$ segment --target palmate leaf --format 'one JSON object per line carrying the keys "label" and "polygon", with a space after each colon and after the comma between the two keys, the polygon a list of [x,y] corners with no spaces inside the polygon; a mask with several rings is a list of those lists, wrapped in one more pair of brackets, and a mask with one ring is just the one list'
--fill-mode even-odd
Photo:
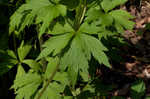
{"label": "palmate leaf", "polygon": [[89,35],[85,34],[81,32],[82,33],[77,34],[76,36],[71,43],[69,50],[67,51],[63,57],[62,56],[60,67],[61,65],[61,70],[65,70],[68,66],[68,74],[71,81],[71,83],[73,86],[75,85],[77,80],[78,74],[80,74],[84,80],[84,81],[88,81],[88,69],[89,67],[88,62],[91,58],[91,53],[97,61],[101,64],[105,64],[106,66],[110,67],[109,60],[108,62],[108,57],[106,55],[103,51],[105,51],[107,50],[105,46],[97,39],[96,38]]}
{"label": "palmate leaf", "polygon": [[25,72],[22,66],[20,64],[18,67],[17,76],[16,74],[16,79],[14,81],[14,86],[13,84],[12,88],[17,89],[29,84],[35,81],[36,82],[37,81],[41,82],[41,77],[36,73],[28,72],[30,73],[25,73]]}
{"label": "palmate leaf", "polygon": [[[116,27],[117,28],[118,27],[119,28],[124,27],[123,28],[131,30],[133,28],[134,24],[135,23],[131,21],[128,19],[133,19],[134,17],[127,12],[123,10],[113,10],[115,11],[111,11],[109,14],[114,18]],[[119,25],[120,25],[120,26],[119,27]],[[119,30],[120,30],[121,29],[119,29]]]}
{"label": "palmate leaf", "polygon": [[24,44],[24,42],[23,40],[20,46],[17,50],[19,59],[21,61],[25,60],[24,59],[30,51],[32,47],[32,45],[30,44]]}
{"label": "palmate leaf", "polygon": [[53,58],[49,57],[47,58],[46,58],[48,62],[46,70],[45,75],[44,74],[45,79],[48,79],[51,74],[52,76],[53,70],[54,72],[56,68],[59,63],[59,62],[58,58]]}
{"label": "palmate leaf", "polygon": [[0,76],[7,72],[14,66],[18,63],[18,62],[17,58],[15,54],[12,50],[8,50],[6,51],[0,50]]}
{"label": "palmate leaf", "polygon": [[34,60],[30,59],[26,59],[22,61],[23,63],[28,65],[29,67],[35,71],[42,71],[42,69],[40,63],[39,63]]}
{"label": "palmate leaf", "polygon": [[[61,93],[63,93],[65,89],[66,85],[68,85],[68,76],[66,72],[60,72],[62,73],[58,72],[57,72],[53,80],[54,81],[50,83],[42,95],[40,99],[61,99]],[[36,95],[34,99],[37,99],[38,95],[39,97],[39,92],[42,92],[40,91],[44,88],[41,88],[37,94]],[[42,85],[45,86],[45,83]]]}
{"label": "palmate leaf", "polygon": [[[118,33],[123,33],[125,29],[126,30],[131,30],[134,26],[134,22],[133,22],[129,20],[135,18],[127,12],[123,10],[114,10],[110,12],[105,13],[101,11],[102,10],[98,7],[94,7],[96,8],[92,8],[88,10],[85,21],[89,23],[92,22],[94,25],[95,23],[95,28],[98,27],[96,28],[100,28],[99,29],[98,33],[102,36],[105,33],[109,35],[111,35],[115,33],[115,34]],[[110,26],[114,28],[114,30],[111,30],[106,27],[110,27]]]}
{"label": "palmate leaf", "polygon": [[109,67],[110,67],[110,66],[107,55],[103,52],[108,50],[107,49],[99,40],[94,37],[84,34],[81,34],[82,39],[86,42],[85,43],[90,50],[90,51],[96,60],[98,60],[99,63],[101,64],[101,63]]}
{"label": "palmate leaf", "polygon": [[40,84],[41,84],[42,80],[40,76],[41,75],[36,74],[38,73],[33,73],[29,71],[30,72],[26,73],[25,72],[22,66],[20,64],[18,67],[17,76],[16,74],[16,79],[14,80],[14,84],[11,88],[15,89],[15,94],[17,94],[15,99],[31,99],[35,93]]}
{"label": "palmate leaf", "polygon": [[24,4],[11,16],[10,21],[11,19],[10,24],[9,33],[10,31],[10,33],[18,29],[19,29],[19,32],[23,30],[25,27],[26,26],[33,24],[34,24],[34,19],[36,24],[42,23],[42,24],[39,30],[40,31],[39,36],[40,37],[46,30],[49,26],[51,21],[55,18],[61,15],[64,16],[66,13],[66,7],[60,4],[55,4],[57,5],[52,4],[49,0],[30,0],[30,1],[25,4]]}
{"label": "palmate leaf", "polygon": [[136,94],[144,93],[146,89],[145,87],[145,83],[141,80],[138,81],[135,81],[137,82],[133,83],[131,87],[132,91],[134,91],[138,93]]}
{"label": "palmate leaf", "polygon": [[143,97],[146,90],[146,87],[144,81],[140,79],[141,80],[138,80],[132,84],[131,89],[131,95],[132,99],[141,99],[142,97],[142,95]]}
{"label": "palmate leaf", "polygon": [[67,73],[65,72],[57,72],[53,80],[60,82],[62,86],[62,87],[64,91],[65,86],[69,84],[68,77]]}
{"label": "palmate leaf", "polygon": [[32,99],[31,96],[32,98],[34,94],[38,88],[40,84],[40,82],[33,81],[33,83],[31,83],[19,89],[15,92],[17,95],[15,99]]}
{"label": "palmate leaf", "polygon": [[44,47],[44,51],[43,49],[42,51],[38,57],[37,60],[47,56],[53,52],[53,56],[54,56],[62,51],[63,48],[65,48],[73,36],[75,31],[73,29],[67,22],[63,25],[59,23],[56,23],[53,28],[52,30],[49,30],[49,34],[55,35],[54,36],[47,40],[42,47]]}
{"label": "palmate leaf", "polygon": [[100,7],[96,7],[98,6],[91,8],[87,11],[86,16],[87,16],[85,20],[86,21],[88,22],[95,21],[98,23],[96,24],[102,24],[100,25],[108,26],[112,25],[113,21],[113,18],[108,14],[101,11]]}
{"label": "palmate leaf", "polygon": [[59,23],[58,21],[54,26],[52,30],[49,29],[48,34],[56,35],[60,34],[71,33],[69,32],[74,32],[73,28],[69,25],[71,24],[68,24],[66,21],[64,25]]}
{"label": "palmate leaf", "polygon": [[[61,99],[61,97],[60,92],[64,91],[60,88],[63,88],[60,86],[62,85],[55,82],[52,83],[50,83],[48,87],[46,89],[42,95],[40,99]],[[37,96],[34,98],[37,99],[38,95],[37,93]],[[41,91],[40,89],[39,92]]]}
{"label": "palmate leaf", "polygon": [[[62,5],[55,5],[57,6],[51,5],[53,6],[48,6],[48,8],[46,8],[41,11],[41,12],[43,12],[38,14],[43,15],[39,17],[39,21],[40,19],[42,23],[43,21],[42,27],[41,25],[39,37],[43,34],[48,27],[50,23],[52,20],[60,15],[64,16],[66,13],[66,7]],[[47,11],[47,13],[42,13],[45,11]]]}
{"label": "palmate leaf", "polygon": [[[90,27],[91,28],[94,28],[94,26],[86,24],[83,24],[79,30],[79,33],[76,33],[76,34],[71,42],[69,50],[67,51],[61,59],[60,66],[61,70],[64,71],[68,66],[68,68],[67,72],[72,85],[74,86],[76,83],[78,75],[79,74],[81,75],[84,81],[88,81],[88,71],[89,65],[88,67],[88,62],[91,58],[91,53],[95,58],[100,64],[102,63],[109,67],[110,67],[110,65],[107,57],[103,51],[107,51],[106,46],[105,48],[101,42],[100,44],[100,41],[94,37],[84,34],[84,33],[88,32],[88,34],[92,34],[92,31],[88,31]],[[65,48],[71,39],[73,35],[73,33],[67,33],[59,36],[55,36],[51,37],[48,41],[47,40],[43,46],[44,47],[45,47],[37,59],[37,60],[47,56],[51,54],[54,56],[62,51],[63,48]],[[51,71],[55,68],[55,61],[53,61],[53,58],[52,58],[48,65],[47,71],[46,72],[47,77]],[[96,31],[99,30],[98,28]],[[88,28],[85,27],[88,26]],[[59,24],[58,26],[60,26]],[[54,66],[54,68],[52,67]]]}
{"label": "palmate leaf", "polygon": [[47,56],[53,52],[53,56],[54,56],[62,51],[62,49],[66,47],[70,39],[72,38],[73,34],[74,33],[68,33],[58,36],[51,37],[48,41],[47,40],[43,46],[44,47],[45,47],[40,54],[37,59],[38,60],[42,58]]}
{"label": "palmate leaf", "polygon": [[[17,70],[16,78],[14,79],[19,79],[23,76],[25,75],[25,71],[21,64],[19,64]],[[15,87],[14,86],[14,88],[15,88]]]}
{"label": "palmate leaf", "polygon": [[[61,99],[61,93],[63,93],[66,87],[66,85],[69,85],[68,76],[66,72],[57,72],[53,78],[51,84],[50,82],[48,86],[44,91],[44,92],[41,97],[40,99]],[[58,64],[59,60],[58,58],[52,58],[48,57],[47,59],[48,63],[46,71],[44,75],[44,80],[47,81],[48,78],[49,80],[49,78],[55,70]],[[38,92],[35,97],[35,99],[37,99],[37,96],[38,98],[40,92],[42,91],[45,86],[45,84],[48,82],[45,82],[44,81],[43,86]]]}
{"label": "palmate leaf", "polygon": [[98,32],[103,30],[103,27],[97,27],[94,23],[90,24],[89,24],[86,22],[82,24],[80,28],[80,32],[81,31],[85,33],[92,34],[98,34]]}
{"label": "palmate leaf", "polygon": [[[71,80],[71,84],[73,85],[73,88],[76,83],[79,71],[80,72],[86,72],[87,76],[88,74],[88,60],[85,56],[85,52],[84,54],[82,46],[83,47],[82,45],[81,47],[81,43],[82,43],[79,35],[77,36],[76,36],[73,40],[71,44],[71,46],[68,51],[69,52],[65,53],[66,54],[62,57],[60,66],[61,70],[65,70],[68,66],[68,73],[69,79]],[[83,78],[86,79],[88,78]]]}
{"label": "palmate leaf", "polygon": [[107,11],[111,10],[117,6],[125,3],[127,0],[103,0],[101,3],[101,5],[105,12],[109,12]]}

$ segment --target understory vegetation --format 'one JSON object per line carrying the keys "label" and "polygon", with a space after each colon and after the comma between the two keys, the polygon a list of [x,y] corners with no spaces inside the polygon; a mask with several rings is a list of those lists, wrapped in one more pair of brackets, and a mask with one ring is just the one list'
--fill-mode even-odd
{"label": "understory vegetation", "polygon": [[[138,41],[134,40],[129,36],[131,33],[141,40],[145,38],[145,32],[150,30],[149,24],[150,18],[148,17],[140,17],[140,18],[133,14],[135,11],[140,12],[144,2],[150,5],[147,0],[1,0],[0,3],[0,66],[0,98],[3,97],[7,99],[150,99],[150,95],[148,90],[150,87],[148,86],[150,77],[148,72],[148,68],[150,61],[150,57],[142,58],[142,55],[137,52],[145,51],[143,45],[137,43]],[[137,72],[142,74],[133,74],[135,67]],[[136,66],[131,65],[131,61],[135,62]],[[131,76],[125,70],[132,73]],[[138,19],[144,19],[144,21],[139,21]],[[146,37],[150,37],[150,33],[146,36]],[[146,39],[148,43],[150,39]],[[144,37],[141,39],[138,37]]]}

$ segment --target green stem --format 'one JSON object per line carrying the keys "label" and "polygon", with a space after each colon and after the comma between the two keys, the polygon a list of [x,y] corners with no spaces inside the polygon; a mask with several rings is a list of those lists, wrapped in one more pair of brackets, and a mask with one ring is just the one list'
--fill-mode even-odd
{"label": "green stem", "polygon": [[82,15],[79,22],[81,24],[84,18],[86,10],[86,8],[88,7],[84,6]]}
{"label": "green stem", "polygon": [[39,99],[40,99],[44,92],[47,88],[49,84],[50,84],[54,77],[57,72],[57,71],[59,67],[59,61],[55,69],[52,73],[52,74],[49,78],[46,84],[42,90],[39,94],[40,95],[36,98]]}
{"label": "green stem", "polygon": [[[43,72],[47,71],[46,70],[46,66],[47,64],[45,58],[44,58],[42,59],[41,59],[43,67]],[[43,50],[42,46],[43,42],[43,39],[42,36],[39,40],[40,52]]]}
{"label": "green stem", "polygon": [[80,6],[76,9],[76,16],[74,26],[75,31],[78,31],[82,22],[84,18],[87,6],[86,5],[86,0],[82,0],[84,1],[80,2]]}
{"label": "green stem", "polygon": [[[41,37],[40,38],[38,37],[39,47],[40,47],[40,53],[44,49],[42,48],[42,44],[45,42],[43,41],[43,37]],[[45,58],[41,59],[42,65],[44,66],[42,68],[44,73],[46,69],[46,65],[47,65]],[[37,33],[39,32],[39,27],[40,27],[40,25],[38,25],[36,30],[37,30]],[[38,34],[37,34],[38,35]]]}

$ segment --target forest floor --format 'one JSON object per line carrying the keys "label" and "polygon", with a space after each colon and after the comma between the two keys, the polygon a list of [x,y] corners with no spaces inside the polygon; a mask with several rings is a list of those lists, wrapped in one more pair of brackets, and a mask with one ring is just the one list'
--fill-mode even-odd
{"label": "forest floor", "polygon": [[[130,91],[130,87],[133,82],[137,79],[143,79],[146,85],[146,91],[145,96],[150,96],[150,2],[146,0],[143,0],[140,5],[138,5],[134,2],[135,3],[130,2],[129,4],[121,6],[120,9],[122,9],[126,10],[132,14],[135,18],[134,19],[135,24],[134,29],[133,31],[128,31],[130,30],[125,31],[124,36],[125,40],[126,39],[130,46],[125,46],[121,48],[121,50],[120,54],[123,58],[126,61],[119,63],[121,64],[112,63],[112,69],[107,69],[104,67],[103,67],[98,70],[97,70],[99,75],[102,76],[103,81],[106,83],[116,83],[119,85],[117,89],[116,89],[111,92],[110,93],[111,96],[124,96],[128,99],[131,99],[130,95],[129,97]],[[134,0],[130,0],[132,1]]]}

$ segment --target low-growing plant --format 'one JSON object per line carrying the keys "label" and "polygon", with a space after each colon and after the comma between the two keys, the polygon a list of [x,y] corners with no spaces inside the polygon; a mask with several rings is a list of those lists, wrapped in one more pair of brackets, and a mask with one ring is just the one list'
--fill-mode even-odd
{"label": "low-growing plant", "polygon": [[[106,53],[109,53],[110,49],[116,49],[112,46],[105,46],[102,40],[104,40],[107,42],[114,42],[109,39],[110,38],[116,39],[121,42],[122,40],[120,37],[125,30],[130,30],[133,28],[134,22],[130,21],[133,17],[127,12],[123,10],[119,9],[114,9],[118,6],[125,3],[128,0],[27,0],[22,4],[18,4],[21,5],[14,13],[10,18],[9,31],[9,35],[13,35],[14,45],[14,50],[0,51],[6,58],[6,61],[4,61],[5,66],[4,67],[6,71],[0,72],[0,74],[7,71],[14,66],[17,66],[17,72],[16,77],[13,84],[11,88],[15,89],[16,99],[81,99],[94,99],[98,96],[104,99],[108,95],[107,91],[112,90],[115,86],[105,86],[95,75],[95,67],[103,65],[111,69],[111,60]],[[20,45],[16,45],[17,41]]]}

